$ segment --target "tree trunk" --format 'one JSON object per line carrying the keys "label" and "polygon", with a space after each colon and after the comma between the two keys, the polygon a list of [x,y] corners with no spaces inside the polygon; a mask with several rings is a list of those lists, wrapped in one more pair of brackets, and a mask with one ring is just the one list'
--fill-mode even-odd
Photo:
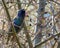
{"label": "tree trunk", "polygon": [[[36,33],[39,32],[41,33],[37,34],[35,41],[35,45],[39,43],[40,41],[41,43],[42,33],[42,27],[41,26],[43,23],[41,18],[43,18],[43,15],[45,11],[45,6],[46,0],[39,0],[39,7],[38,11],[37,24]],[[37,47],[35,48],[39,48],[41,47]]]}

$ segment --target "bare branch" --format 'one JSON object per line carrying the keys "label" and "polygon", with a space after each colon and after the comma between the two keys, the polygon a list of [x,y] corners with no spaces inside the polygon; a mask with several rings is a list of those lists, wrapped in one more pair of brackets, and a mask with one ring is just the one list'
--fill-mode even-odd
{"label": "bare branch", "polygon": [[[16,37],[17,42],[20,48],[22,48],[22,47],[18,39],[16,32],[12,23],[11,23],[13,34],[14,32],[14,37]],[[10,16],[10,15],[7,8],[4,0],[2,0],[2,2],[5,8],[7,15],[8,21],[11,22],[12,22]]]}

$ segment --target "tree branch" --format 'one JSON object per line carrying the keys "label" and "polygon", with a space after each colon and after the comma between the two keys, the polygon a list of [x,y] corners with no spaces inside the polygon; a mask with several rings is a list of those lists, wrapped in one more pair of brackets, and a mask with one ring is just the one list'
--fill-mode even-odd
{"label": "tree branch", "polygon": [[50,40],[54,38],[55,37],[60,35],[60,33],[59,33],[55,35],[50,37],[46,40],[40,43],[36,44],[37,45],[33,48],[37,48],[35,47],[40,46]]}
{"label": "tree branch", "polygon": [[[16,37],[17,42],[19,46],[19,48],[23,48],[22,47],[18,39],[16,32],[12,23],[11,23],[12,29],[13,34],[14,32],[14,37]],[[5,8],[5,10],[7,14],[8,21],[11,22],[12,22],[10,16],[9,12],[7,8],[4,0],[2,0],[2,2]]]}

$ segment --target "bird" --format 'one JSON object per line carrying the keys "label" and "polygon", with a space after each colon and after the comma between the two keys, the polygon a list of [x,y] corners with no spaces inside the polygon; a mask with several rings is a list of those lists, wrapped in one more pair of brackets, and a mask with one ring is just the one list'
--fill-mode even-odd
{"label": "bird", "polygon": [[20,29],[19,26],[21,26],[24,20],[25,16],[25,11],[26,10],[22,9],[18,11],[18,15],[17,16],[13,21],[14,26],[17,33],[18,33]]}
{"label": "bird", "polygon": [[[18,12],[17,16],[13,19],[13,22],[12,20],[16,33],[20,33],[18,32],[22,29],[20,27],[22,24],[26,15],[26,13],[25,9],[20,9]],[[7,45],[8,43],[10,37],[13,36],[13,33],[8,33]],[[12,27],[11,29],[12,25],[11,27],[10,25],[9,32],[12,32]]]}

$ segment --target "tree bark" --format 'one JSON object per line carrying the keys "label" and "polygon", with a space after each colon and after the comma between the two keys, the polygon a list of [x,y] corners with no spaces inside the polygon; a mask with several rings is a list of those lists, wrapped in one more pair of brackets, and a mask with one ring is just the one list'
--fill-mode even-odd
{"label": "tree bark", "polygon": [[[42,34],[42,27],[40,27],[43,23],[41,17],[42,19],[45,11],[45,2],[46,4],[45,0],[39,0],[39,6],[38,13],[37,22],[36,33],[39,32],[40,32],[36,37],[35,41],[35,45],[40,42],[41,42]],[[41,47],[37,47],[35,48],[39,48]]]}

